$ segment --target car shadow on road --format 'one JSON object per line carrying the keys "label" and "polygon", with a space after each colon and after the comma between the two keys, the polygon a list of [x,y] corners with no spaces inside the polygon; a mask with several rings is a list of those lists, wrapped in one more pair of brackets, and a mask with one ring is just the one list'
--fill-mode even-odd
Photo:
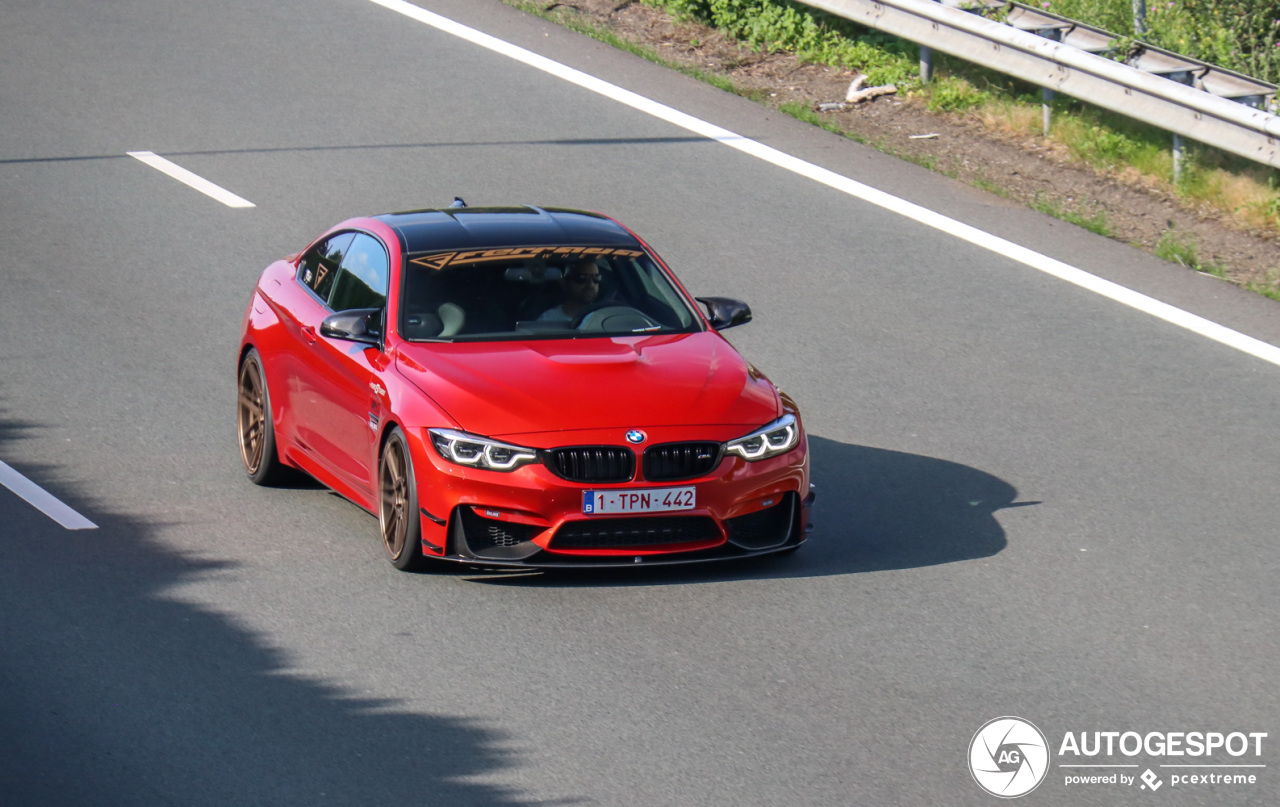
{"label": "car shadow on road", "polygon": [[812,478],[818,496],[810,518],[815,526],[806,545],[793,554],[691,566],[604,570],[576,570],[474,575],[473,581],[499,585],[606,586],[686,584],[732,580],[831,576],[930,566],[993,556],[1004,549],[1008,540],[995,514],[1005,508],[1039,504],[1035,502],[1016,502],[1017,491],[1012,485],[986,472],[950,461],[884,449],[849,444],[810,435]]}
{"label": "car shadow on road", "polygon": [[[84,494],[73,471],[34,459],[48,431],[41,425],[7,418],[0,406],[0,459],[95,523],[99,528],[69,531],[0,486],[0,697],[0,803],[7,805],[130,805],[365,804],[526,805],[532,802],[515,789],[480,780],[521,764],[511,745],[520,741],[467,715],[437,714],[390,699],[364,696],[299,670],[296,661],[226,616],[185,602],[174,593],[214,575],[235,574],[235,563],[174,552],[159,537],[166,525],[133,516]],[[552,803],[573,804],[582,800],[569,797]]]}

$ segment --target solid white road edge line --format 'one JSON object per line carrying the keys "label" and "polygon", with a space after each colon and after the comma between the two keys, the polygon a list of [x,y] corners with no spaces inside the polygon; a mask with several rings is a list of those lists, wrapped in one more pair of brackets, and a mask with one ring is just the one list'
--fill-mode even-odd
{"label": "solid white road edge line", "polygon": [[0,485],[4,486],[68,530],[97,529],[97,525],[92,522],[2,461],[0,461]]}
{"label": "solid white road edge line", "polygon": [[194,189],[232,208],[251,208],[256,206],[239,196],[150,151],[131,151],[126,154],[185,184]]}
{"label": "solid white road edge line", "polygon": [[369,0],[378,5],[572,83],[653,116],[880,207],[1003,256],[1273,364],[1280,367],[1280,348],[1094,275],[1070,265],[803,160],[700,119],[414,5],[404,0]]}

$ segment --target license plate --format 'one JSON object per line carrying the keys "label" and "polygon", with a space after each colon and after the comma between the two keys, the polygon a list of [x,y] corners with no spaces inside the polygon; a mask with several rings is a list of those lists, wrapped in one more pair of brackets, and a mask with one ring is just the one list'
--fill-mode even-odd
{"label": "license plate", "polygon": [[694,509],[696,500],[694,487],[637,490],[583,491],[583,514],[647,513],[676,511]]}

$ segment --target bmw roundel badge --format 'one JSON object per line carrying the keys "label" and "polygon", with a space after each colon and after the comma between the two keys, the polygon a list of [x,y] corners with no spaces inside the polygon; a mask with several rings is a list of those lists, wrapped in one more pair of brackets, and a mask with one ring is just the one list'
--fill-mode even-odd
{"label": "bmw roundel badge", "polygon": [[642,431],[638,430],[629,430],[625,436],[627,441],[634,444],[638,444],[644,442],[646,438],[646,434]]}

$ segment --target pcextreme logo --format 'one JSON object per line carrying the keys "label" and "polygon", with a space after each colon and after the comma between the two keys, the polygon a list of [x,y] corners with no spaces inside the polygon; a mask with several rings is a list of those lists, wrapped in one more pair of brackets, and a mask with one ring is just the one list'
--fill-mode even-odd
{"label": "pcextreme logo", "polygon": [[[1208,790],[1257,786],[1266,773],[1263,748],[1268,732],[1192,730],[1188,731],[1069,731],[1064,732],[1056,749],[1058,775],[1065,787],[1133,787],[1152,795],[1168,784],[1167,792],[1190,787],[1203,794]],[[1007,716],[988,721],[975,734],[969,745],[968,765],[975,782],[989,794],[1002,798],[1017,798],[1035,790],[1051,772],[1050,745],[1043,733],[1033,724],[1023,718]]]}

